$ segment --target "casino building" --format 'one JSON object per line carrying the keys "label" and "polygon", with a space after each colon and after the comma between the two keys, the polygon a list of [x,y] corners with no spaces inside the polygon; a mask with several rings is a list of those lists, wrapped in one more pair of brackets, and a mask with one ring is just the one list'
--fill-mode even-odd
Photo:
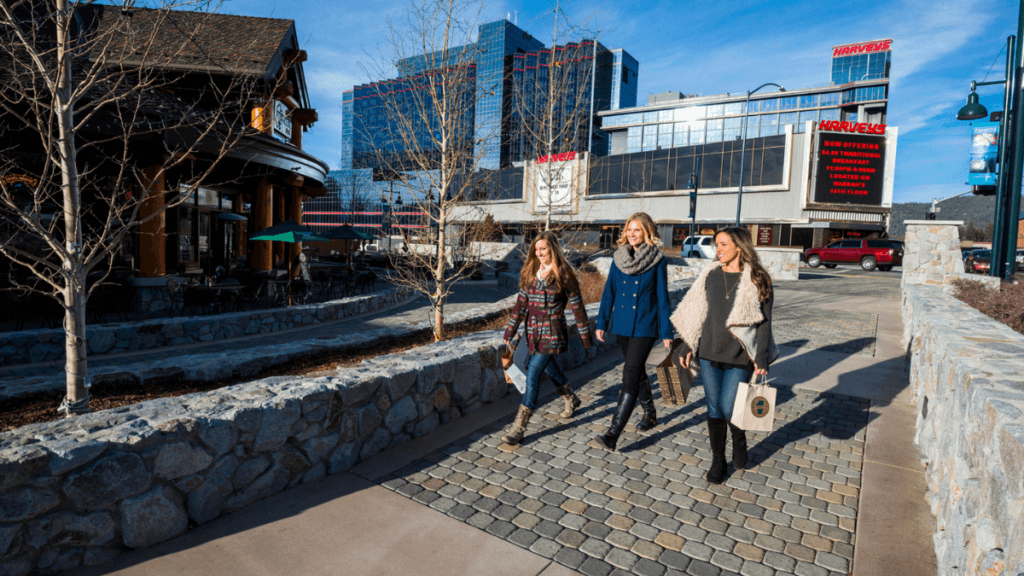
{"label": "casino building", "polygon": [[[898,129],[886,123],[892,47],[891,38],[832,47],[830,83],[819,87],[758,92],[748,97],[746,93],[705,96],[672,92],[650,96],[645,106],[611,108],[597,112],[601,131],[608,136],[607,156],[596,150],[568,150],[554,158],[541,158],[515,163],[514,169],[521,172],[522,188],[485,190],[464,214],[468,220],[481,209],[508,228],[531,228],[545,212],[557,211],[560,220],[601,234],[602,242],[617,236],[623,217],[641,209],[653,215],[661,228],[662,236],[678,246],[688,234],[695,215],[697,233],[708,233],[739,221],[750,228],[761,245],[810,247],[824,245],[837,238],[874,236],[885,233],[892,201]],[[561,186],[539,185],[535,176],[547,162],[557,162],[566,174]],[[691,213],[689,182],[696,183],[696,214]],[[785,85],[785,77],[771,79]]]}

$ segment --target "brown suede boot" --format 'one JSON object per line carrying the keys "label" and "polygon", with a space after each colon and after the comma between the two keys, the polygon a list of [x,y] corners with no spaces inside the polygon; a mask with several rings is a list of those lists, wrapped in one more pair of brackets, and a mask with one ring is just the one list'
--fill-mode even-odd
{"label": "brown suede boot", "polygon": [[572,390],[570,385],[568,383],[563,387],[556,387],[556,389],[562,397],[564,404],[564,410],[558,415],[562,418],[567,419],[573,417],[575,409],[581,405],[581,401],[577,395]]}
{"label": "brown suede boot", "polygon": [[514,421],[508,432],[502,437],[502,441],[510,445],[518,445],[524,437],[527,426],[533,411],[526,407],[521,405]]}

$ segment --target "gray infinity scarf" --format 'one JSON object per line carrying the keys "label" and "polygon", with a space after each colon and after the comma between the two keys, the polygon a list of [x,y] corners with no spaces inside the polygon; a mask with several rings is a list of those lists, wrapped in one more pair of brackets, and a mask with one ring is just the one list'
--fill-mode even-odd
{"label": "gray infinity scarf", "polygon": [[663,254],[658,248],[649,244],[643,243],[635,251],[628,243],[621,246],[614,252],[613,259],[618,269],[628,275],[638,275],[644,273],[657,264],[663,259]]}

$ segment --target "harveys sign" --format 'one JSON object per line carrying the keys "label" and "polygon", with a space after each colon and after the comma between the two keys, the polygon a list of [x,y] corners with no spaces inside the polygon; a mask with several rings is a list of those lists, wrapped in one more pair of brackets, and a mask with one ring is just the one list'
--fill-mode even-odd
{"label": "harveys sign", "polygon": [[860,123],[833,121],[822,121],[819,125],[819,130],[828,131],[857,133],[864,134],[877,134],[881,135],[885,134],[887,124],[882,124]]}
{"label": "harveys sign", "polygon": [[535,163],[540,164],[550,162],[560,162],[564,161],[575,160],[577,152],[574,151],[557,154],[546,155],[538,157]]}
{"label": "harveys sign", "polygon": [[864,54],[891,50],[892,39],[880,40],[833,47],[833,58],[844,56]]}

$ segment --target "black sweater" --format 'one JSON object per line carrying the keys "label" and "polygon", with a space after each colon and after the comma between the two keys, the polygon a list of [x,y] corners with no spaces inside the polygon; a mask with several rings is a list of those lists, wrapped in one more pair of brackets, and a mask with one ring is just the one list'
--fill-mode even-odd
{"label": "black sweater", "polygon": [[[742,273],[726,273],[719,268],[710,272],[706,282],[706,296],[708,304],[708,314],[703,325],[697,357],[702,359],[740,366],[753,371],[755,362],[760,368],[767,368],[767,350],[760,352],[752,363],[739,341],[728,330],[726,324],[734,303]],[[765,320],[757,326],[756,342],[764,342],[769,338],[769,334],[773,297],[770,296],[760,304]],[[683,356],[690,351],[684,342]]]}

